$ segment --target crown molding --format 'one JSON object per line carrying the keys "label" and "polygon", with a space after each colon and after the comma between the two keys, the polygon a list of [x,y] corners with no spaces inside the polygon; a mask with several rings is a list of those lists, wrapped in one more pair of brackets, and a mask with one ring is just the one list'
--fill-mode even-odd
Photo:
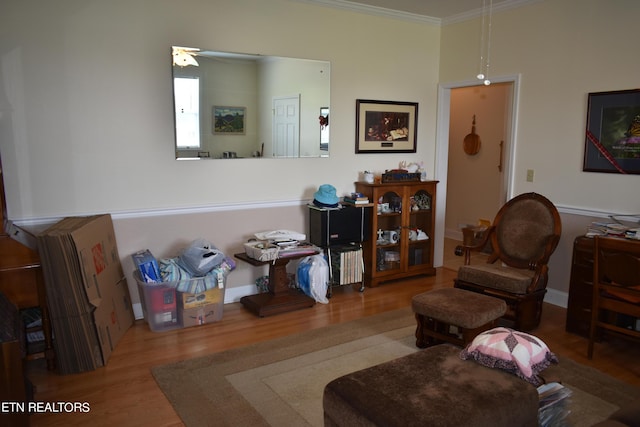
{"label": "crown molding", "polygon": [[[492,6],[492,13],[494,14],[518,8],[527,5],[541,2],[545,0],[506,0],[501,2],[495,2]],[[443,18],[441,24],[443,26],[462,22],[482,16],[483,8],[479,6],[479,8],[458,14],[453,15]]]}
{"label": "crown molding", "polygon": [[342,0],[292,0],[300,3],[304,3],[328,7],[355,12],[401,20],[436,25],[441,25],[441,19],[418,14],[401,11],[380,7]]}
{"label": "crown molding", "polygon": [[[461,13],[442,18],[431,17],[429,16],[406,12],[375,6],[358,3],[346,0],[289,0],[304,3],[334,8],[348,11],[373,15],[414,22],[443,26],[466,21],[482,16],[483,9],[481,7]],[[502,0],[504,1],[494,3],[492,7],[492,13],[497,13],[506,11],[521,7],[525,5],[537,3],[545,0]]]}

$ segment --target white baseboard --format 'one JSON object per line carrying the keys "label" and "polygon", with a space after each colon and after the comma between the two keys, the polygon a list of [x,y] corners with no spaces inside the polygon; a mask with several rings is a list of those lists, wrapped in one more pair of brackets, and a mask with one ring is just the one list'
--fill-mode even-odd
{"label": "white baseboard", "polygon": [[239,302],[242,297],[255,294],[258,292],[257,288],[255,284],[249,284],[247,285],[235,286],[232,288],[227,288],[225,291],[225,297],[224,304]]}
{"label": "white baseboard", "polygon": [[568,304],[568,293],[555,290],[551,288],[547,288],[547,292],[543,301],[551,304],[565,308],[567,308]]}
{"label": "white baseboard", "polygon": [[449,229],[445,229],[445,238],[454,239],[452,240],[461,241],[463,240],[462,230]]}
{"label": "white baseboard", "polygon": [[[243,296],[251,295],[257,292],[256,286],[252,284],[226,289],[224,304],[239,302]],[[548,288],[547,292],[544,299],[544,302],[565,308],[567,308],[568,300],[568,293]],[[137,321],[143,319],[143,313],[141,303],[137,303],[133,305],[134,316]]]}

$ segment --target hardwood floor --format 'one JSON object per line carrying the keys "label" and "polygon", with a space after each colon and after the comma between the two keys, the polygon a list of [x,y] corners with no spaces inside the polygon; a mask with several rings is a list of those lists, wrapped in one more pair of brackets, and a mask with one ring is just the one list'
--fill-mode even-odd
{"label": "hardwood floor", "polygon": [[[159,333],[151,332],[144,321],[137,321],[117,346],[106,367],[82,374],[62,376],[49,372],[43,359],[28,362],[28,373],[36,388],[35,400],[42,402],[87,402],[90,406],[90,413],[60,414],[34,414],[31,418],[31,426],[106,425],[131,425],[178,426],[182,423],[156,384],[150,372],[150,367],[192,358],[282,336],[368,316],[410,305],[411,297],[428,289],[451,286],[456,273],[455,269],[438,268],[435,276],[413,278],[384,284],[376,288],[367,288],[361,293],[348,287],[335,289],[329,304],[264,318],[254,316],[237,303],[225,305],[223,319],[219,322],[203,326]],[[554,353],[596,368],[629,383],[640,386],[640,348],[623,343],[596,344],[593,361],[586,360],[587,339],[564,332],[565,309],[545,303],[541,325],[534,333],[545,341]]]}

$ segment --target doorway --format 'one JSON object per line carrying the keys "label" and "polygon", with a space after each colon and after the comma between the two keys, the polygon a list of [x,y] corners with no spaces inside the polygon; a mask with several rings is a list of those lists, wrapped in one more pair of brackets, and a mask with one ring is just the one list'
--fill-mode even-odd
{"label": "doorway", "polygon": [[300,119],[300,95],[286,97],[273,97],[273,157],[299,157]]}
{"label": "doorway", "polygon": [[[437,195],[435,265],[443,265],[445,259],[451,259],[450,254],[444,254],[445,239],[461,239],[461,224],[475,224],[481,219],[492,221],[499,208],[512,196],[513,164],[519,85],[519,75],[492,79],[491,86],[478,86],[477,81],[447,84],[439,86],[437,147],[436,152],[436,176],[440,178]],[[464,153],[463,144],[465,136],[471,132],[474,113],[476,117],[476,131],[481,141],[480,150],[475,154]]]}

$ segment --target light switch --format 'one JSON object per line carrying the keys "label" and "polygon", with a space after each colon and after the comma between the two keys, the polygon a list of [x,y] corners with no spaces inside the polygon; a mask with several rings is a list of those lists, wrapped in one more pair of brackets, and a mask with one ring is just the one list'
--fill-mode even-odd
{"label": "light switch", "polygon": [[529,169],[527,170],[526,181],[529,182],[533,182],[534,180],[534,171],[533,169]]}

